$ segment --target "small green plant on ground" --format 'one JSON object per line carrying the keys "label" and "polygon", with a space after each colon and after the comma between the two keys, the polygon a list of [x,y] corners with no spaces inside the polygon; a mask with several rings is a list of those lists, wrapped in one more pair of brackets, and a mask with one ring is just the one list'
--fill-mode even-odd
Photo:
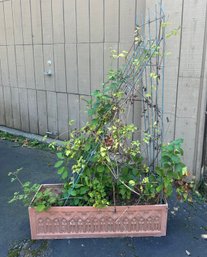
{"label": "small green plant on ground", "polygon": [[40,141],[26,138],[27,137],[13,135],[9,133],[2,131],[0,131],[0,140],[7,140],[15,143],[19,146],[23,147],[32,148],[48,151],[55,152],[61,148],[54,143],[52,144],[48,144],[44,142],[44,139],[41,143]]}

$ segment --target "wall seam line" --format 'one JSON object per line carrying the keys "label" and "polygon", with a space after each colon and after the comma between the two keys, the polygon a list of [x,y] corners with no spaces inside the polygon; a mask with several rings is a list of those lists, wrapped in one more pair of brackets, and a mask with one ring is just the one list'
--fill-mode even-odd
{"label": "wall seam line", "polygon": [[[200,159],[202,163],[202,157],[203,153],[202,151],[204,143],[202,139],[204,136],[204,134],[205,128],[202,135],[201,136],[201,140],[199,140],[200,131],[202,124],[201,116],[202,114],[202,105],[203,103],[204,107],[206,110],[206,96],[203,96],[204,86],[204,80],[205,72],[206,58],[207,38],[207,5],[206,3],[205,22],[204,32],[203,45],[203,49],[201,69],[200,77],[199,92],[197,107],[197,123],[195,135],[198,137],[195,141],[194,146],[195,151],[194,152],[194,165],[193,169],[196,171],[197,167],[199,170],[199,179],[202,174],[201,173],[201,169],[200,165],[199,167],[197,166],[203,163],[198,164],[199,153],[201,158]],[[205,110],[204,111],[204,121],[206,116],[205,114]],[[205,100],[204,104],[203,102]],[[205,125],[205,120],[204,123]],[[196,174],[197,176],[197,171]]]}
{"label": "wall seam line", "polygon": [[180,76],[179,78],[180,72],[181,60],[182,44],[183,25],[184,13],[185,0],[182,0],[182,4],[181,21],[181,29],[180,33],[179,50],[179,55],[178,59],[179,57],[178,68],[177,78],[176,93],[175,105],[174,122],[174,127],[173,138],[175,141],[176,133],[176,127],[177,123],[176,120],[177,114],[178,98],[179,86],[179,82]]}

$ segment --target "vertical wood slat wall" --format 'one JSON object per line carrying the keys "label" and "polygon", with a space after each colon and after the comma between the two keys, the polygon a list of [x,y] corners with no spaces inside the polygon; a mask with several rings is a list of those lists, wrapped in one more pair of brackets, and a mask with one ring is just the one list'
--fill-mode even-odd
{"label": "vertical wood slat wall", "polygon": [[[0,119],[0,125],[4,125],[25,131],[43,135],[47,132],[51,132],[61,139],[67,138],[68,122],[71,118],[76,121],[75,127],[82,125],[86,119],[85,104],[81,97],[88,98],[93,90],[100,86],[111,66],[110,53],[110,48],[126,50],[132,44],[135,21],[139,11],[136,4],[142,5],[139,0],[66,0],[9,0],[0,2]],[[139,123],[139,116],[134,115],[134,122]],[[44,75],[50,68],[52,76]],[[51,65],[47,61],[51,61]]]}
{"label": "vertical wood slat wall", "polygon": [[[207,85],[206,81],[207,75],[207,61],[206,57],[207,41],[207,5],[206,0],[195,1],[193,0],[177,0],[173,1],[163,0],[164,9],[170,25],[166,29],[167,34],[170,30],[181,27],[178,35],[166,40],[166,51],[171,54],[166,57],[165,74],[164,110],[165,126],[165,141],[167,142],[173,139],[180,138],[184,138],[184,161],[187,165],[190,171],[199,179],[201,175],[201,162],[204,137],[205,110],[206,106]],[[146,9],[153,9],[155,1],[151,0],[146,0]]]}
{"label": "vertical wood slat wall", "polygon": [[[207,47],[207,32],[206,28],[207,24],[207,2],[204,0],[199,1],[183,1],[183,12],[181,38],[179,62],[178,89],[177,90],[176,116],[175,131],[175,136],[184,138],[184,146],[187,151],[186,161],[198,178],[200,170],[199,164],[199,159],[202,155],[202,145],[204,141],[204,127],[201,131],[198,127],[202,127],[205,122],[205,112],[207,97],[206,99],[207,89],[207,84],[203,80],[203,75],[207,76],[206,54],[205,54]],[[199,138],[202,139],[198,144]]]}
{"label": "vertical wood slat wall", "polygon": [[[111,65],[110,54],[110,48],[118,50],[127,50],[131,45],[133,38],[135,20],[140,21],[141,17],[147,16],[149,8],[153,12],[156,1],[152,0],[12,0],[0,1],[0,124],[22,130],[43,135],[48,131],[58,135],[62,139],[67,138],[68,122],[71,118],[77,122],[73,126],[81,126],[86,119],[85,104],[81,97],[88,98],[92,91],[102,83]],[[166,60],[165,79],[165,121],[167,117],[170,121],[165,123],[165,142],[180,137],[184,138],[185,159],[190,169],[196,172],[199,157],[196,153],[201,150],[203,125],[202,121],[205,115],[204,111],[206,88],[206,51],[207,33],[205,28],[206,18],[206,0],[180,0],[171,1],[163,0],[166,15],[170,22],[169,30],[181,26],[180,34],[167,41],[166,50],[172,53]],[[135,105],[129,117],[136,125],[140,126],[140,105]],[[53,76],[44,75],[50,68]],[[119,63],[113,62],[112,66],[116,68]],[[48,64],[49,59],[52,64]]]}

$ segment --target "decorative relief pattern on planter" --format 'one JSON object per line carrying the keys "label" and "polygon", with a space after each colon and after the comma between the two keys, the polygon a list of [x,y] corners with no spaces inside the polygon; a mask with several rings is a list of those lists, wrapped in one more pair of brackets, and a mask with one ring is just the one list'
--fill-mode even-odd
{"label": "decorative relief pattern on planter", "polygon": [[120,232],[130,232],[153,231],[161,231],[161,216],[150,216],[146,218],[142,217],[142,216],[130,218],[130,219],[126,217],[122,219],[118,220],[111,218],[106,216],[98,219],[94,216],[86,219],[79,218],[77,213],[77,216],[73,218],[69,219],[63,218],[56,218],[52,219],[48,218],[39,218],[37,221],[37,234],[49,234],[64,233],[68,234],[79,233],[89,233]]}
{"label": "decorative relief pattern on planter", "polygon": [[166,235],[167,213],[168,207],[166,203],[162,205],[151,205],[129,206],[123,206],[109,207],[100,209],[92,207],[72,207],[68,206],[62,207],[51,207],[48,211],[39,213],[34,210],[34,208],[30,207],[29,208],[30,223],[32,239],[80,238],[99,237],[114,237],[137,236],[162,236]]}

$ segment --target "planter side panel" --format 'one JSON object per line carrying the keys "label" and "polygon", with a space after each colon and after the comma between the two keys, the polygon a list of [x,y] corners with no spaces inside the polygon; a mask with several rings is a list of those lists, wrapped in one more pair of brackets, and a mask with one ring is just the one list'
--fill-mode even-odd
{"label": "planter side panel", "polygon": [[122,237],[155,236],[166,236],[167,214],[168,206],[165,204],[163,205],[128,206],[106,207],[108,208],[99,209],[91,207],[51,207],[48,211],[39,213],[34,210],[34,208],[29,207],[29,211],[31,234],[32,239],[51,239],[74,238]]}

